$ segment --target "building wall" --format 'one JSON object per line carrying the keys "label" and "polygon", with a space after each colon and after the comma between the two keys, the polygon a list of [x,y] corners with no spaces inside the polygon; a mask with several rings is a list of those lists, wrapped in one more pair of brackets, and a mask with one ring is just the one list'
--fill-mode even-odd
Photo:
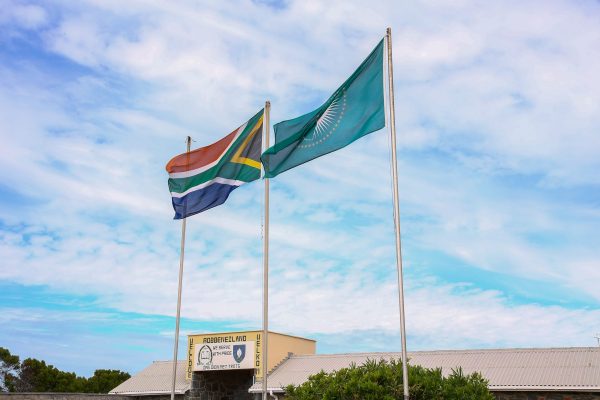
{"label": "building wall", "polygon": [[[169,394],[154,395],[142,396],[127,396],[127,400],[170,400],[171,395]],[[186,400],[187,393],[186,395],[180,394],[175,394],[175,400]],[[95,400],[93,399],[83,399],[86,400]]]}
{"label": "building wall", "polygon": [[[170,400],[170,394],[161,395],[139,396],[131,396],[107,394],[77,393],[38,393],[0,393],[0,400]],[[185,400],[183,394],[175,394],[175,400]]]}
{"label": "building wall", "polygon": [[269,332],[268,355],[268,360],[267,365],[270,372],[273,369],[283,360],[287,357],[290,352],[296,355],[316,354],[316,343],[315,341],[298,337],[285,335],[272,332]]}
{"label": "building wall", "polygon": [[210,371],[194,372],[192,376],[191,388],[187,394],[185,400],[253,400],[254,396],[248,393],[248,390],[253,383],[253,370],[232,370],[230,371]]}
{"label": "building wall", "polygon": [[600,400],[600,393],[587,393],[565,392],[493,392],[497,400]]}
{"label": "building wall", "polygon": [[[493,392],[493,393],[497,400],[600,400],[600,393],[586,393],[564,392]],[[284,394],[278,394],[278,399],[283,400],[286,398]],[[255,399],[260,400],[262,397],[257,392]]]}
{"label": "building wall", "polygon": [[131,400],[131,398],[119,395],[101,394],[79,393],[41,393],[0,393],[0,400]]}

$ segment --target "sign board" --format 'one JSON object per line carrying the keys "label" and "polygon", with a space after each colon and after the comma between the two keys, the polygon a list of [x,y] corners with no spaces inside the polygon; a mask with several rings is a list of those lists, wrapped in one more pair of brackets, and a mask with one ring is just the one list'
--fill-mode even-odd
{"label": "sign board", "polygon": [[[223,345],[227,344],[236,345],[252,342],[251,347],[246,347],[245,352],[244,362],[250,362],[252,359],[252,366],[239,367],[242,368],[251,368],[255,369],[255,375],[258,379],[262,377],[261,372],[262,342],[261,337],[263,332],[257,331],[248,331],[244,332],[238,332],[192,335],[188,336],[188,361],[186,379],[191,380],[193,371],[217,370],[218,369],[203,368],[197,366],[199,353],[200,349],[205,345]],[[233,356],[233,346],[231,349]]]}
{"label": "sign board", "polygon": [[255,369],[255,341],[244,341],[242,342],[216,343],[206,343],[201,345],[197,345],[194,352],[193,365],[193,371],[207,371],[222,370],[245,369]]}
{"label": "sign board", "polygon": [[[217,333],[193,334],[188,336],[186,378],[190,381],[195,371],[215,371],[233,369],[253,369],[254,377],[258,380],[262,379],[262,356],[263,344],[262,331],[238,331]],[[299,354],[315,354],[316,342],[313,340],[271,332],[269,332],[269,355],[267,366],[269,370],[273,368],[290,353]]]}

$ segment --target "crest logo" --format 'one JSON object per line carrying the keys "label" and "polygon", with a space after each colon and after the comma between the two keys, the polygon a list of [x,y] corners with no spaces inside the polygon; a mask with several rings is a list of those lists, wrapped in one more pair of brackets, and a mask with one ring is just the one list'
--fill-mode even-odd
{"label": "crest logo", "polygon": [[236,362],[240,363],[244,360],[246,353],[246,345],[244,344],[242,345],[233,345],[233,356]]}
{"label": "crest logo", "polygon": [[212,363],[212,351],[208,345],[203,345],[198,354],[197,365],[204,366],[206,366]]}

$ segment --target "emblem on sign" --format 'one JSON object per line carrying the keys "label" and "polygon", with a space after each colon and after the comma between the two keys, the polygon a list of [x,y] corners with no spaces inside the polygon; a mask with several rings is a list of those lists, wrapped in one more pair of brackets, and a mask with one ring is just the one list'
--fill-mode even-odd
{"label": "emblem on sign", "polygon": [[245,344],[243,345],[233,345],[233,355],[236,362],[240,363],[244,360],[246,352],[246,346]]}
{"label": "emblem on sign", "polygon": [[198,354],[197,365],[205,366],[210,364],[212,361],[212,351],[208,345],[203,345]]}

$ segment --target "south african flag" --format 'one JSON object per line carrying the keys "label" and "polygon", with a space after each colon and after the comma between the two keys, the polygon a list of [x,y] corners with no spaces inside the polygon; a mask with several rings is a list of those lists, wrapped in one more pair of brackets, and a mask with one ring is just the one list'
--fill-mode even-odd
{"label": "south african flag", "polygon": [[204,211],[224,203],[232,191],[244,183],[250,182],[260,178],[261,172],[262,128],[264,111],[261,110],[247,122],[220,140],[210,145],[177,156],[170,160],[166,166],[169,177],[168,183],[175,215],[174,219],[181,219]]}

